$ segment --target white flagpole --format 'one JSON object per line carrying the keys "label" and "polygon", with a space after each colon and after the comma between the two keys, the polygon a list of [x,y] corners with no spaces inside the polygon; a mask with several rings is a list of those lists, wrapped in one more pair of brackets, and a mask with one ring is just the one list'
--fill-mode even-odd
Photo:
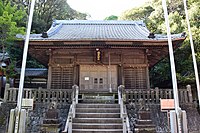
{"label": "white flagpole", "polygon": [[15,126],[15,131],[13,132],[18,133],[19,131],[19,127],[20,129],[19,125],[20,117],[21,109],[23,94],[24,81],[25,73],[26,64],[28,49],[30,35],[32,23],[33,15],[34,10],[35,0],[32,0],[31,5],[30,11],[29,14],[27,29],[25,41],[24,45],[24,49],[23,56],[22,65],[20,79],[19,89],[18,94],[17,105],[16,110],[17,112]]}
{"label": "white flagpole", "polygon": [[199,103],[199,109],[200,107],[200,91],[199,78],[197,64],[196,60],[194,47],[192,35],[191,29],[190,25],[188,12],[187,7],[186,0],[183,0],[184,4],[185,13],[186,15],[186,19],[188,27],[189,36],[191,49],[192,53],[193,65],[195,73],[195,76],[197,88],[198,97]]}
{"label": "white flagpole", "polygon": [[168,16],[167,6],[166,4],[166,0],[162,0],[162,4],[164,12],[165,21],[167,30],[168,43],[169,49],[170,62],[171,66],[172,81],[173,87],[173,92],[175,104],[175,110],[177,118],[178,133],[181,133],[182,132],[181,129],[180,117],[180,113],[179,111],[181,110],[179,106],[179,102],[178,91],[177,84],[176,73],[174,60],[173,49],[172,41],[171,37],[170,28]]}

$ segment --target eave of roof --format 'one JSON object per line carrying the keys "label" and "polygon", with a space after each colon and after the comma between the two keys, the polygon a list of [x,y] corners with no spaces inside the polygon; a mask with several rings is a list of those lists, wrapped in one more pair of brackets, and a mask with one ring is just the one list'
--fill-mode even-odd
{"label": "eave of roof", "polygon": [[[25,71],[25,76],[28,77],[47,77],[48,73],[48,70],[45,68],[26,68]],[[17,72],[17,74],[20,74],[21,70],[21,68],[17,68],[15,69]]]}

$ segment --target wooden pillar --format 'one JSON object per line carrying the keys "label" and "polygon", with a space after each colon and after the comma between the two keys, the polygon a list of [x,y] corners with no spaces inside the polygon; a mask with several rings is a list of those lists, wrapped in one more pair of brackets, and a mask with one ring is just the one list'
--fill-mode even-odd
{"label": "wooden pillar", "polygon": [[121,64],[119,64],[117,69],[118,73],[118,78],[117,83],[118,87],[120,85],[122,85],[122,68]]}
{"label": "wooden pillar", "polygon": [[149,72],[149,66],[147,64],[146,69],[146,77],[147,89],[150,89],[150,85]]}
{"label": "wooden pillar", "polygon": [[148,56],[148,51],[150,50],[146,49],[145,58],[146,62],[145,60],[147,66],[146,67],[146,84],[147,82],[146,86],[147,84],[147,89],[150,89],[150,84],[149,71],[148,57],[147,54]]}
{"label": "wooden pillar", "polygon": [[52,73],[52,52],[50,48],[48,54],[49,52],[49,58],[48,71],[48,78],[47,85],[47,89],[51,89],[51,85]]}
{"label": "wooden pillar", "polygon": [[79,65],[77,63],[77,55],[74,56],[74,61],[73,74],[73,85],[76,85],[74,84],[79,85]]}
{"label": "wooden pillar", "polygon": [[121,55],[121,78],[120,76],[121,80],[121,84],[124,85],[125,85],[124,74],[124,57],[122,53]]}

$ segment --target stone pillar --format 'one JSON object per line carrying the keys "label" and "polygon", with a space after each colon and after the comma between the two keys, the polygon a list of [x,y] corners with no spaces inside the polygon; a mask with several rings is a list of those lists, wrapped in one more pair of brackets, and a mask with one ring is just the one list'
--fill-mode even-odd
{"label": "stone pillar", "polygon": [[193,99],[191,89],[191,85],[187,85],[186,87],[188,92],[189,99],[189,103],[192,103],[193,101]]}
{"label": "stone pillar", "polygon": [[8,93],[7,92],[10,87],[10,84],[6,84],[4,92],[4,101],[6,102],[8,97]]}
{"label": "stone pillar", "polygon": [[156,103],[158,103],[160,99],[159,98],[159,88],[157,87],[155,87],[156,95]]}

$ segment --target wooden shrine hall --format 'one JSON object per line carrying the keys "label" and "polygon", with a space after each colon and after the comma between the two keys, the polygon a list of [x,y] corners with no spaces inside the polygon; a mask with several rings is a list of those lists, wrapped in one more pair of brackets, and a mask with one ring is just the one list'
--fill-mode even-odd
{"label": "wooden shrine hall", "polygon": [[[168,49],[167,36],[165,35],[151,33],[147,28],[143,21],[99,21],[77,20],[55,20],[49,30],[41,34],[32,34],[30,38],[29,50],[29,54],[48,68],[48,78],[47,89],[71,89],[71,86],[75,84],[79,86],[80,90],[101,91],[111,91],[116,90],[117,86],[123,84],[126,89],[147,89],[150,87],[149,80],[149,67],[151,67],[168,54]],[[185,37],[180,34],[176,34],[172,36],[174,48],[184,41]],[[18,38],[24,38],[25,36],[18,35]]]}
{"label": "wooden shrine hall", "polygon": [[[159,122],[162,117],[157,113],[160,112],[160,99],[173,99],[173,93],[172,89],[150,88],[149,75],[149,68],[154,66],[157,62],[168,55],[168,42],[167,35],[159,34],[155,34],[149,31],[143,21],[106,21],[72,20],[55,20],[49,30],[41,34],[31,34],[28,51],[31,56],[36,59],[46,67],[46,76],[44,82],[46,86],[40,86],[34,85],[34,87],[29,86],[24,88],[23,98],[28,99],[34,99],[35,103],[35,112],[40,111],[41,104],[46,109],[53,103],[59,103],[57,111],[61,114],[58,118],[62,118],[62,121],[66,123],[62,128],[58,127],[59,123],[48,123],[48,116],[53,116],[51,111],[55,111],[54,105],[44,111],[47,118],[41,117],[40,121],[43,121],[40,126],[40,130],[51,131],[54,125],[55,130],[60,129],[64,132],[73,133],[126,133],[134,130],[136,133],[140,133],[137,131],[161,129]],[[191,86],[187,86],[187,89],[182,89],[178,90],[180,95],[180,103],[189,105],[193,104],[193,99],[191,90]],[[9,103],[17,101],[18,88],[14,88],[7,86],[4,95],[4,100]],[[185,33],[180,34],[173,34],[172,39],[173,47],[176,48],[186,39]],[[135,120],[129,117],[134,114],[139,117],[132,128],[128,122]],[[23,47],[25,35],[16,35],[21,39],[18,43]],[[156,110],[150,111],[145,109],[146,105],[155,105],[150,108]],[[126,106],[131,106],[136,105],[132,108],[126,108]],[[41,72],[36,69],[33,70],[36,71]],[[62,111],[65,107],[66,111]],[[143,123],[144,120],[148,123]]]}

